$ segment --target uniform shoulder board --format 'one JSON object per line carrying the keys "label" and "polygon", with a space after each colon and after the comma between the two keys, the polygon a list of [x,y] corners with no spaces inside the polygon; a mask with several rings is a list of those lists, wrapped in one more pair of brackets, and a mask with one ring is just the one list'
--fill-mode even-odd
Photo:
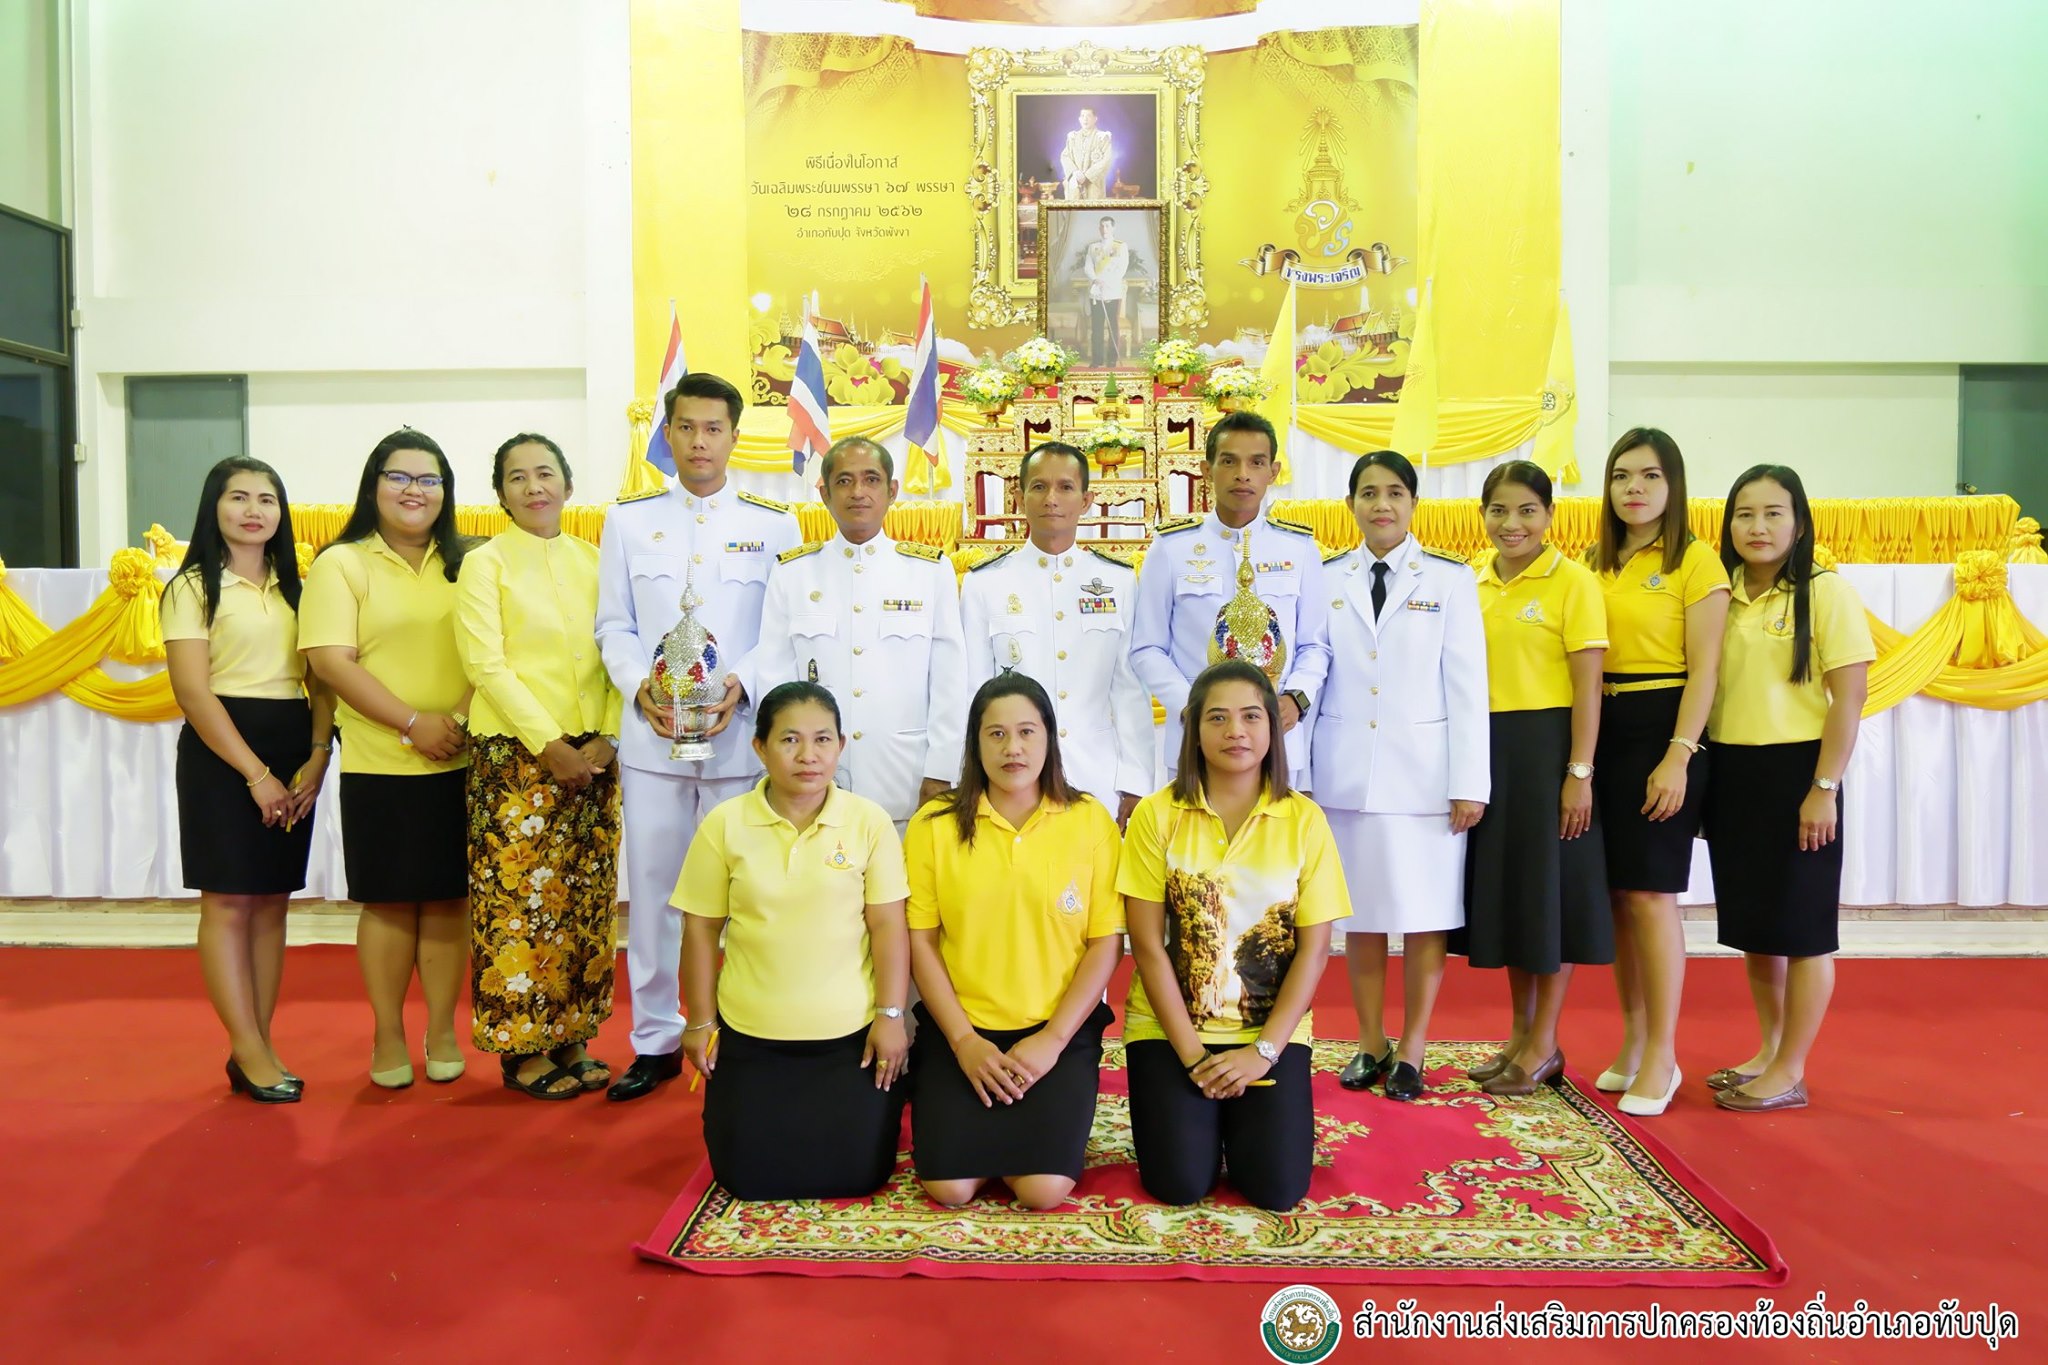
{"label": "uniform shoulder board", "polygon": [[781,502],[747,491],[741,491],[739,495],[741,501],[765,508],[780,513],[794,513],[793,505]]}
{"label": "uniform shoulder board", "polygon": [[1158,524],[1154,529],[1154,535],[1164,535],[1189,530],[1202,524],[1203,517],[1190,515],[1176,518]]}
{"label": "uniform shoulder board", "polygon": [[968,566],[967,572],[978,571],[999,562],[1015,552],[1019,546],[1012,545],[999,549],[982,552],[981,557]]}
{"label": "uniform shoulder board", "polygon": [[787,563],[805,556],[816,553],[822,549],[825,542],[820,540],[808,542],[778,554],[777,559],[778,563]]}
{"label": "uniform shoulder board", "polygon": [[1430,546],[1424,545],[1420,547],[1424,554],[1462,566],[1468,563],[1464,558],[1450,551]]}
{"label": "uniform shoulder board", "polygon": [[1089,551],[1099,558],[1106,561],[1128,569],[1135,568],[1133,560],[1127,556],[1104,549],[1091,546]]}
{"label": "uniform shoulder board", "polygon": [[1348,548],[1326,552],[1322,557],[1322,563],[1327,564],[1343,558],[1352,553]]}
{"label": "uniform shoulder board", "polygon": [[1267,523],[1277,528],[1313,537],[1314,532],[1312,528],[1302,523],[1282,518],[1269,513],[1266,518]]}
{"label": "uniform shoulder board", "polygon": [[897,541],[894,546],[899,554],[935,562],[944,559],[944,552],[939,547],[911,541]]}
{"label": "uniform shoulder board", "polygon": [[666,486],[642,490],[620,498],[616,500],[618,504],[624,504],[631,503],[662,495],[668,491]]}

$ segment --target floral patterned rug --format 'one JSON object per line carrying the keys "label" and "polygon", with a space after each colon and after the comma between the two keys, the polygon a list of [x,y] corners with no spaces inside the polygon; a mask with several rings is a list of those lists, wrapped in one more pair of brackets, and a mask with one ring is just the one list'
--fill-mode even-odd
{"label": "floral patterned rug", "polygon": [[1179,1279],[1329,1283],[1766,1286],[1784,1283],[1788,1270],[1768,1236],[1650,1135],[1624,1126],[1574,1082],[1519,1101],[1485,1096],[1463,1074],[1492,1054],[1492,1043],[1448,1042],[1429,1046],[1426,1097],[1402,1106],[1336,1084],[1352,1044],[1316,1043],[1317,1166],[1307,1200],[1284,1215],[1248,1207],[1225,1186],[1200,1204],[1176,1210],[1146,1197],[1134,1166],[1120,1042],[1108,1040],[1086,1172],[1071,1201],[1060,1210],[1037,1214],[988,1196],[961,1210],[943,1209],[922,1195],[905,1150],[891,1183],[871,1199],[745,1203],[725,1193],[702,1166],[638,1252],[650,1259],[701,1273],[1072,1279]]}

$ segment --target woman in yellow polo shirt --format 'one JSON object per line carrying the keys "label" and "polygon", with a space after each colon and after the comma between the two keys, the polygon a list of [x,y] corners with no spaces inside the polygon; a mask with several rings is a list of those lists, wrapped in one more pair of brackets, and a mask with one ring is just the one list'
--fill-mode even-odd
{"label": "woman in yellow polo shirt", "polygon": [[271,1023],[281,983],[288,896],[305,885],[313,815],[332,745],[333,698],[315,688],[309,701],[296,645],[301,588],[287,496],[277,473],[261,460],[235,455],[216,464],[206,477],[184,563],[164,591],[160,606],[171,686],[186,720],[177,742],[176,777],[184,883],[200,893],[199,955],[209,997],[227,1033],[231,1051],[226,1071],[232,1089],[262,1103],[297,1102],[304,1084],[283,1066],[271,1042]]}
{"label": "woman in yellow polo shirt", "polygon": [[917,813],[906,834],[912,966],[920,997],[911,1101],[914,1166],[927,1192],[942,1205],[964,1206],[993,1178],[1004,1182],[1018,1201],[1037,1210],[1059,1206],[1080,1177],[1095,1110],[1102,1032],[1114,1018],[1102,996],[1122,954],[1123,907],[1115,889],[1121,838],[1113,817],[1100,803],[1070,786],[1062,765],[1053,706],[1038,681],[1007,671],[983,684],[971,700],[960,783]]}
{"label": "woman in yellow polo shirt", "polygon": [[1612,962],[1613,941],[1600,828],[1592,796],[1593,761],[1599,724],[1601,659],[1607,644],[1601,589],[1592,572],[1544,543],[1552,521],[1552,489],[1547,473],[1529,461],[1510,461],[1489,472],[1482,487],[1482,516],[1495,553],[1476,567],[1486,637],[1490,711],[1491,802],[1469,835],[1466,853],[1466,926],[1452,933],[1448,950],[1465,955],[1474,967],[1507,968],[1512,1016],[1508,1042],[1491,1060],[1469,1073],[1489,1094],[1517,1096],[1561,1081],[1564,1062],[1555,1034],[1574,965]]}
{"label": "woman in yellow polo shirt", "polygon": [[342,756],[340,791],[344,859],[351,898],[363,903],[356,945],[375,1022],[370,1076],[379,1087],[404,1088],[414,1077],[401,1012],[415,970],[427,1005],[426,1070],[429,1081],[453,1081],[465,1069],[454,1020],[468,949],[464,725],[470,690],[454,640],[456,584],[466,540],[456,531],[453,472],[437,443],[409,427],[380,440],[365,464],[353,513],[339,535],[316,559],[305,586],[299,642],[316,676],[337,694]]}
{"label": "woman in yellow polo shirt", "polygon": [[682,1052],[707,1083],[703,1121],[706,1148],[715,1179],[742,1199],[852,1198],[870,1194],[891,1178],[898,1150],[908,1045],[904,1014],[909,972],[905,863],[893,823],[881,805],[837,786],[832,778],[844,743],[839,709],[830,692],[813,682],[789,682],[769,690],[756,711],[754,748],[766,772],[755,789],[712,808],[691,842],[671,901],[684,915],[681,976],[692,1015],[683,1032]]}
{"label": "woman in yellow polo shirt", "polygon": [[1239,1195],[1260,1208],[1289,1210],[1308,1192],[1314,1151],[1310,1003],[1328,958],[1331,924],[1350,913],[1350,899],[1334,838],[1321,808],[1288,785],[1276,692],[1266,675],[1248,662],[1230,659],[1197,675],[1183,714],[1183,740],[1175,783],[1142,799],[1130,817],[1119,875],[1137,970],[1127,999],[1125,1027],[1130,1112],[1141,1183],[1154,1198],[1175,1205],[1195,1202],[1212,1191],[1224,1166]]}
{"label": "woman in yellow polo shirt", "polygon": [[1676,897],[1689,883],[1709,775],[1701,742],[1714,692],[1729,601],[1727,574],[1713,548],[1690,533],[1684,462],[1675,440],[1657,428],[1637,428],[1623,434],[1608,455],[1599,539],[1586,556],[1603,589],[1608,631],[1594,792],[1600,813],[1616,942],[1615,975],[1625,1028],[1621,1055],[1597,1080],[1599,1090],[1624,1093],[1617,1105],[1623,1113],[1650,1117],[1666,1110],[1681,1080],[1674,1049],[1687,951]]}
{"label": "woman in yellow polo shirt", "polygon": [[614,761],[621,704],[594,643],[598,549],[562,529],[562,510],[573,491],[572,471],[559,446],[543,435],[521,433],[498,447],[492,484],[513,525],[464,556],[457,588],[456,640],[474,695],[467,786],[473,1044],[500,1056],[504,1084],[540,1100],[563,1099],[610,1084],[610,1069],[585,1049],[612,1011],[616,953],[617,869],[621,809]]}
{"label": "woman in yellow polo shirt", "polygon": [[1805,1065],[1833,992],[1842,863],[1842,782],[1858,733],[1875,648],[1859,596],[1839,574],[1814,569],[1814,529],[1807,496],[1797,473],[1780,465],[1758,465],[1740,475],[1727,497],[1720,556],[1732,577],[1732,600],[1708,731],[1714,776],[1705,817],[1722,945],[1743,951],[1762,1040],[1751,1059],[1706,1078],[1720,1107],[1739,1112],[1765,1112],[1806,1106]]}

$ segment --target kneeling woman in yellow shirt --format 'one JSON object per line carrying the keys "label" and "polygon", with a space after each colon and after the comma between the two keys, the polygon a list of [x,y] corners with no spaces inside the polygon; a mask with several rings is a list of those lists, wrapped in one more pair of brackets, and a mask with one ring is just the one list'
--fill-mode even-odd
{"label": "kneeling woman in yellow shirt", "polygon": [[1113,1016],[1101,997],[1122,955],[1123,910],[1115,889],[1121,836],[1104,806],[1069,785],[1062,765],[1052,704],[1038,681],[1007,671],[983,684],[971,701],[960,785],[923,807],[906,832],[912,965],[921,996],[911,1110],[915,1166],[927,1192],[942,1205],[963,1206],[991,1179],[1001,1179],[1027,1207],[1046,1210],[1063,1203],[1081,1174],[1098,1089],[1101,1036]]}
{"label": "kneeling woman in yellow shirt", "polygon": [[1141,801],[1130,818],[1119,876],[1137,968],[1127,1003],[1125,1028],[1131,1120],[1141,1182],[1150,1195],[1168,1204],[1189,1204],[1209,1194],[1225,1165],[1238,1192],[1258,1207],[1288,1210],[1308,1192],[1314,1145],[1309,1005],[1327,961],[1332,923],[1350,913],[1350,899],[1333,837],[1322,809],[1288,786],[1276,694],[1268,677],[1248,662],[1233,660],[1210,666],[1195,679],[1183,716],[1183,742],[1175,782]]}
{"label": "kneeling woman in yellow shirt", "polygon": [[1783,466],[1759,465],[1740,475],[1727,497],[1720,556],[1732,575],[1732,600],[1708,731],[1712,772],[1704,821],[1714,876],[1720,943],[1744,953],[1763,1040],[1753,1058],[1707,1077],[1722,1108],[1755,1113],[1806,1106],[1804,1068],[1834,987],[1842,861],[1840,788],[1857,736],[1875,648],[1859,597],[1838,573],[1814,571],[1814,530],[1807,498],[1798,474]]}
{"label": "kneeling woman in yellow shirt", "polygon": [[704,819],[688,850],[671,902],[684,913],[683,989],[694,1018],[683,1030],[682,1051],[707,1084],[704,1137],[714,1177],[742,1199],[850,1198],[871,1194],[895,1168],[908,1042],[902,1015],[909,977],[903,852],[884,808],[833,783],[843,741],[840,712],[830,692],[813,682],[789,682],[769,690],[757,709],[754,746],[767,775],[752,791],[717,805]]}

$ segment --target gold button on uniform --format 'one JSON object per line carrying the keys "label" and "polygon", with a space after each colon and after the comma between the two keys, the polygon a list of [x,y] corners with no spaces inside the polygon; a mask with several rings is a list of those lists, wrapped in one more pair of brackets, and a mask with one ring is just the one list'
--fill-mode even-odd
{"label": "gold button on uniform", "polygon": [[1055,620],[1064,620],[1064,615],[1063,611],[1055,611]]}
{"label": "gold button on uniform", "polygon": [[851,738],[857,741],[862,738],[862,732],[856,731],[852,733]]}
{"label": "gold button on uniform", "polygon": [[857,698],[864,695],[864,689],[855,688],[857,689],[853,689],[852,695]]}
{"label": "gold button on uniform", "polygon": [[1380,689],[1376,686],[1370,688],[1370,694],[1375,696],[1379,694]]}
{"label": "gold button on uniform", "polygon": [[1065,690],[1061,690],[1058,694],[1059,699],[1064,700],[1068,698],[1068,692]]}
{"label": "gold button on uniform", "polygon": [[853,606],[853,611],[857,614],[861,612],[863,608],[859,603]]}
{"label": "gold button on uniform", "polygon": [[852,647],[852,653],[855,655],[860,655],[863,651],[863,647],[857,646]]}
{"label": "gold button on uniform", "polygon": [[1059,660],[1065,660],[1067,657],[1067,652],[1063,650],[1057,651],[1056,658]]}

